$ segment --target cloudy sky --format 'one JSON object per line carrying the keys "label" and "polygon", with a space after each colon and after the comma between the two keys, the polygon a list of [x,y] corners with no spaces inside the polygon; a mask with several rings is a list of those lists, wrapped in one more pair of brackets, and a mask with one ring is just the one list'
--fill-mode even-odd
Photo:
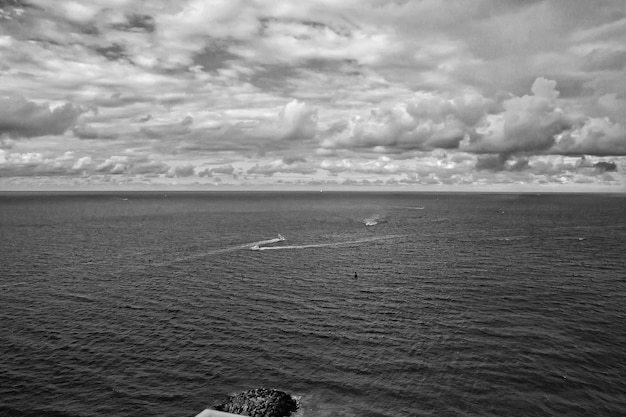
{"label": "cloudy sky", "polygon": [[626,2],[622,0],[139,0],[0,0],[0,189],[196,189],[297,187],[439,190],[569,190],[626,191]]}

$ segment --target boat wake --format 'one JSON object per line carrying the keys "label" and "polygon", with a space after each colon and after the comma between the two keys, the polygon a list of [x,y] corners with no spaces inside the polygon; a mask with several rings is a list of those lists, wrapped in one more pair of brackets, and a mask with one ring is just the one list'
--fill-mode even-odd
{"label": "boat wake", "polygon": [[242,250],[264,251],[267,250],[292,250],[313,248],[334,247],[355,245],[382,240],[387,240],[402,237],[402,235],[390,235],[371,237],[355,240],[338,242],[320,243],[293,245],[267,246],[284,241],[287,239],[279,234],[277,238],[269,239],[253,242],[196,253],[162,262],[150,262],[149,267],[156,267],[173,266],[174,264],[186,262],[195,259],[203,258],[208,256],[219,255]]}
{"label": "boat wake", "polygon": [[345,246],[356,245],[371,242],[383,240],[387,240],[397,238],[402,236],[400,235],[389,235],[385,236],[381,236],[349,241],[313,244],[295,245],[273,246],[269,246],[259,247],[253,250],[263,251],[268,250],[292,250],[314,248],[332,247]]}
{"label": "boat wake", "polygon": [[257,250],[262,245],[266,245],[280,242],[286,240],[284,236],[278,234],[277,238],[268,239],[259,241],[230,246],[188,255],[167,261],[151,263],[151,266],[156,266],[160,267],[165,266],[169,266],[173,264],[185,262],[195,259],[203,258],[208,256],[224,254],[227,253],[246,249]]}

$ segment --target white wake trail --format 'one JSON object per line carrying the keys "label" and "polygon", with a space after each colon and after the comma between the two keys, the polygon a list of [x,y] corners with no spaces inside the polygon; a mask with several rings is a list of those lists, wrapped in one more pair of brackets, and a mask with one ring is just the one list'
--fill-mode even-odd
{"label": "white wake trail", "polygon": [[255,250],[263,251],[268,250],[290,250],[301,249],[314,248],[329,247],[346,246],[365,243],[383,240],[387,240],[401,237],[401,235],[389,235],[387,236],[381,236],[349,241],[339,242],[335,242],[315,244],[293,245],[278,246],[260,247],[256,248]]}

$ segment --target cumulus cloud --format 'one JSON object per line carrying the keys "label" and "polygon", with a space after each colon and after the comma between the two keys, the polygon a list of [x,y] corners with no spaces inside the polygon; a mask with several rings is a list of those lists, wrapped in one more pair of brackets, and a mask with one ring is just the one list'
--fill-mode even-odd
{"label": "cumulus cloud", "polygon": [[211,168],[209,172],[212,174],[222,174],[231,175],[233,174],[235,169],[234,168],[231,164],[227,164],[227,165],[220,166],[213,168]]}
{"label": "cumulus cloud", "polygon": [[83,170],[89,168],[93,166],[93,161],[91,157],[89,156],[84,156],[86,157],[81,157],[75,160],[75,161],[72,166],[73,169],[78,171]]}
{"label": "cumulus cloud", "polygon": [[[252,150],[260,153],[293,147],[298,147],[304,144],[311,143],[317,134],[317,109],[303,102],[292,100],[277,109],[257,109],[239,110],[230,112],[231,121],[217,120],[210,125],[193,130],[189,125],[184,126],[184,130],[178,133],[178,138],[185,138],[179,146],[183,151],[245,151]],[[171,137],[177,127],[163,127],[163,131],[169,132]]]}
{"label": "cumulus cloud", "polygon": [[279,172],[276,168],[275,166],[269,165],[259,166],[261,165],[257,164],[256,165],[246,171],[246,174],[252,175],[255,174],[259,174],[265,176],[271,176],[277,172]]}
{"label": "cumulus cloud", "polygon": [[555,90],[556,82],[542,78],[537,78],[533,84],[531,90],[533,94],[509,99],[502,103],[505,112],[491,116],[488,120],[488,124],[479,135],[475,135],[464,148],[464,150],[480,153],[498,153],[509,154],[519,152],[539,153],[548,151],[555,143],[557,135],[567,131],[572,128],[577,121],[574,116],[567,114],[557,106],[558,91]]}
{"label": "cumulus cloud", "polygon": [[112,156],[97,166],[97,171],[102,173],[117,174],[121,174],[127,171],[130,164],[128,157],[124,156]]}
{"label": "cumulus cloud", "polygon": [[[233,182],[241,184],[244,171],[260,181],[278,181],[280,174],[331,176],[339,183],[352,174],[361,185],[379,176],[406,184],[506,181],[601,181],[604,175],[620,178],[626,149],[626,55],[622,0],[602,0],[602,8],[580,0],[562,2],[482,0],[476,4],[464,2],[352,0],[312,0],[307,2],[242,0],[194,0],[137,2],[133,0],[11,0],[0,6],[0,89],[0,148],[6,150],[2,164],[3,175],[39,173],[125,177],[169,177],[239,175]],[[582,154],[589,157],[584,164],[575,165]],[[207,160],[232,163],[216,167]]]}
{"label": "cumulus cloud", "polygon": [[277,173],[290,174],[298,174],[309,175],[313,174],[318,170],[314,167],[306,164],[306,161],[302,160],[294,160],[287,163],[283,160],[277,160],[270,163],[261,165],[257,164],[246,171],[246,174],[253,175],[255,174],[265,176],[272,176]]}
{"label": "cumulus cloud", "polygon": [[606,114],[611,120],[622,124],[626,124],[626,98],[621,98],[615,93],[610,93],[601,96],[598,100],[598,104],[599,104]]}
{"label": "cumulus cloud", "polygon": [[[325,149],[369,149],[374,152],[393,153],[421,150],[449,149],[479,154],[497,154],[481,158],[476,165],[479,169],[502,170],[510,156],[515,154],[616,155],[626,155],[626,130],[622,124],[614,122],[608,118],[590,118],[578,111],[561,105],[555,81],[540,77],[536,79],[531,88],[532,95],[513,96],[502,101],[501,105],[478,94],[465,95],[451,98],[440,95],[421,95],[406,103],[374,110],[366,117],[356,117],[346,124],[335,123],[330,130],[332,135],[321,142]],[[620,108],[623,103],[616,96],[606,95],[599,100],[605,107]],[[523,166],[517,165],[508,169],[521,170]]]}
{"label": "cumulus cloud", "polygon": [[320,164],[320,168],[334,175],[344,172],[354,172],[370,174],[387,175],[397,173],[403,170],[397,161],[393,161],[388,157],[384,156],[375,160],[331,159],[325,159]]}
{"label": "cumulus cloud", "polygon": [[528,169],[530,166],[528,159],[524,158],[515,159],[511,160],[510,156],[506,154],[500,154],[496,155],[478,156],[475,166],[477,170],[485,170],[497,172],[500,171],[522,171]]}
{"label": "cumulus cloud", "polygon": [[343,160],[323,160],[320,165],[321,168],[329,172],[334,175],[346,171],[351,170],[353,166],[353,162],[344,158]]}
{"label": "cumulus cloud", "polygon": [[7,135],[13,138],[29,138],[47,135],[61,135],[76,123],[77,118],[84,112],[84,110],[69,103],[56,107],[52,107],[48,104],[38,104],[32,101],[28,101],[22,97],[0,97],[0,135]]}
{"label": "cumulus cloud", "polygon": [[170,169],[169,165],[160,161],[152,161],[145,157],[132,157],[128,156],[114,155],[105,160],[96,167],[96,172],[105,174],[118,175],[126,174],[131,175],[155,175],[167,173]]}
{"label": "cumulus cloud", "polygon": [[573,155],[626,155],[626,127],[619,123],[615,123],[607,118],[588,118],[581,127],[570,131],[563,135],[562,137],[554,147],[554,152],[562,154]]}
{"label": "cumulus cloud", "polygon": [[206,168],[204,169],[203,169],[198,172],[198,176],[202,178],[205,177],[212,177],[211,169],[210,168]]}
{"label": "cumulus cloud", "polygon": [[276,116],[266,119],[262,119],[255,125],[242,131],[241,136],[257,141],[258,145],[262,147],[267,146],[268,148],[289,146],[287,142],[301,142],[313,139],[317,133],[317,110],[306,103],[296,100],[292,100],[284,105]]}
{"label": "cumulus cloud", "polygon": [[0,149],[0,177],[12,176],[17,177],[52,176],[74,176],[88,174],[93,172],[95,165],[89,156],[78,157],[75,152],[69,151],[57,156],[49,155],[39,152],[24,152],[26,153],[14,152],[10,153]]}
{"label": "cumulus cloud", "polygon": [[[398,150],[402,151],[413,150],[453,149],[458,147],[460,142],[467,136],[474,135],[476,127],[485,117],[492,103],[479,94],[469,93],[453,97],[440,96],[431,94],[418,94],[409,102],[385,108],[372,110],[368,116],[358,116],[349,121],[341,132],[323,141],[322,146],[328,148],[375,148],[380,147],[387,151]],[[342,126],[336,123],[332,128],[335,132]]]}
{"label": "cumulus cloud", "polygon": [[279,115],[279,121],[284,138],[288,140],[310,139],[315,136],[317,128],[317,111],[305,103],[302,103],[297,100],[293,100],[285,105]]}
{"label": "cumulus cloud", "polygon": [[508,157],[507,155],[491,155],[489,156],[481,157],[477,159],[476,164],[476,169],[481,170],[485,170],[500,171],[504,169],[506,161],[507,161]]}
{"label": "cumulus cloud", "polygon": [[194,175],[195,173],[194,166],[191,164],[185,164],[187,165],[178,166],[170,168],[169,173],[168,171],[168,176],[175,177],[189,177]]}

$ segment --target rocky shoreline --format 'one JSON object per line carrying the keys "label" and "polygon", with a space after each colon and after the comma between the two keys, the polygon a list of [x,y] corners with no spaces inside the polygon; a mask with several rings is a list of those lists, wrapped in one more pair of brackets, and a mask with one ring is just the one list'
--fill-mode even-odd
{"label": "rocky shoreline", "polygon": [[299,408],[296,400],[286,393],[275,389],[261,388],[257,388],[232,395],[223,403],[215,405],[215,410],[252,417],[288,417]]}

